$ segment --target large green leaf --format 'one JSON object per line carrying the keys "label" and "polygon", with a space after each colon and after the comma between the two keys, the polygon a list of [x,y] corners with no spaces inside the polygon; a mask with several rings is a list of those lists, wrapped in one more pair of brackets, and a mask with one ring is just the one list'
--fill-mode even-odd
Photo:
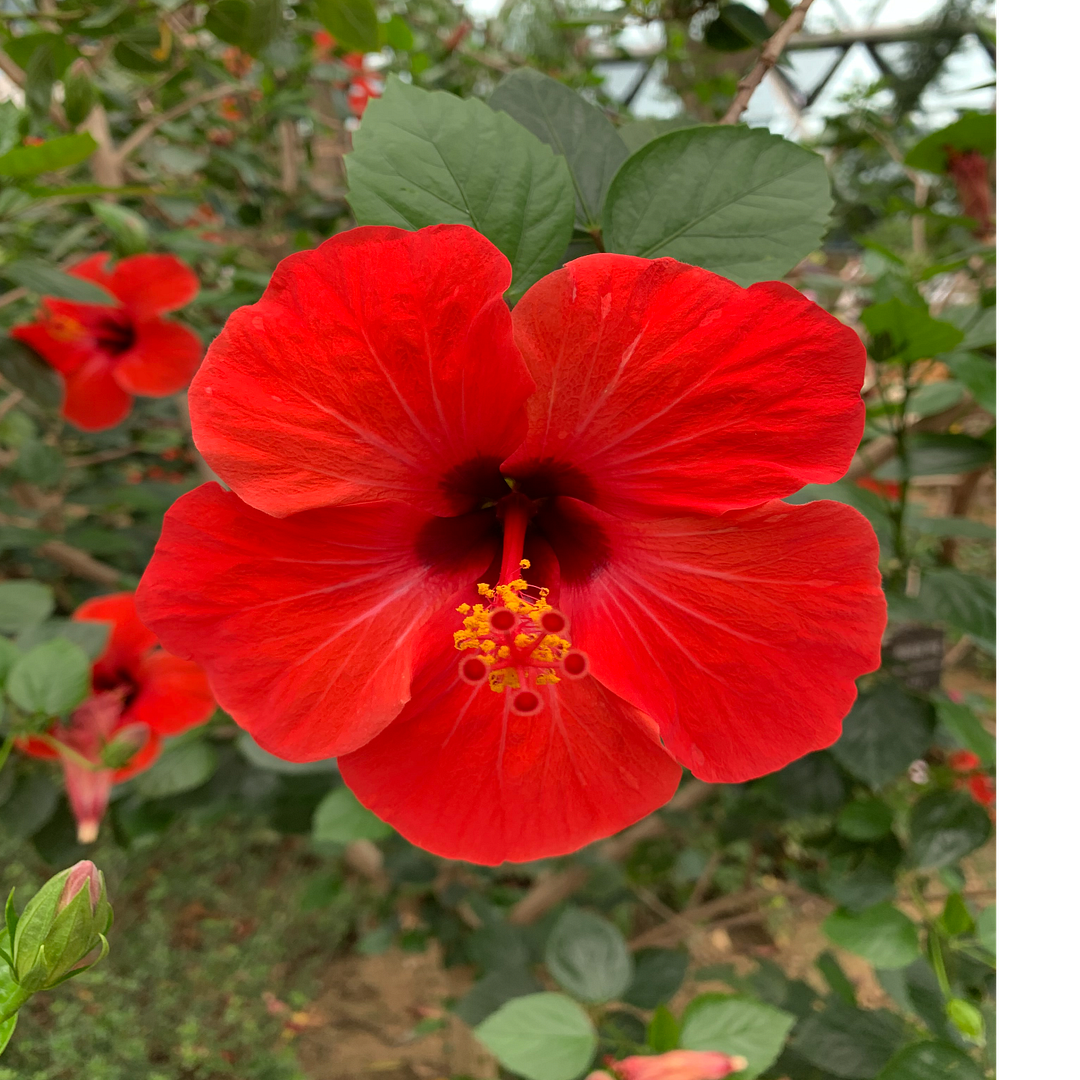
{"label": "large green leaf", "polygon": [[986,729],[977,715],[965,704],[952,701],[943,695],[934,701],[938,720],[959,742],[962,746],[976,754],[983,765],[993,765],[996,757],[996,740]]}
{"label": "large green leaf", "polygon": [[926,1041],[906,1047],[891,1060],[879,1075],[878,1080],[983,1080],[984,1073],[969,1056],[959,1049],[946,1043]]}
{"label": "large green leaf", "polygon": [[379,26],[375,10],[370,0],[316,0],[315,8],[316,16],[330,34],[344,47],[362,52],[375,51],[379,46]]}
{"label": "large green leaf", "polygon": [[916,803],[911,812],[909,854],[913,865],[923,868],[937,868],[955,863],[981,846],[989,839],[992,827],[986,811],[965,794],[957,791],[940,791],[927,794]]}
{"label": "large green leaf", "polygon": [[622,124],[617,130],[620,137],[632,154],[653,140],[672,131],[700,125],[697,120],[686,116],[678,116],[673,118],[663,119],[650,118],[630,121]]}
{"label": "large green leaf", "polygon": [[218,758],[215,749],[207,742],[197,738],[176,743],[168,747],[152,768],[136,777],[133,784],[137,792],[144,798],[164,798],[197,788],[208,781],[216,770]]}
{"label": "large green leaf", "polygon": [[454,1007],[454,1013],[471,1026],[478,1025],[508,1001],[537,993],[543,990],[542,986],[525,965],[519,964],[514,966],[505,966],[489,972],[476,982]]}
{"label": "large green leaf", "polygon": [[533,69],[521,68],[504,78],[489,98],[490,107],[507,113],[567,160],[575,190],[578,227],[589,230],[600,227],[605,196],[612,179],[629,153],[618,132],[599,109],[569,87]]}
{"label": "large green leaf", "polygon": [[996,632],[996,590],[994,580],[949,568],[932,568],[923,573],[919,599],[921,605],[931,616],[987,642],[993,642]]}
{"label": "large green leaf", "polygon": [[15,633],[38,625],[50,615],[54,607],[54,600],[51,590],[44,584],[34,581],[0,581],[0,633]]}
{"label": "large green leaf", "polygon": [[904,968],[919,956],[919,944],[916,926],[909,918],[889,903],[882,903],[857,913],[837,910],[825,920],[822,928],[826,936],[837,945],[867,959],[877,968],[886,969]]}
{"label": "large green leaf", "polygon": [[634,955],[634,979],[623,995],[623,1000],[639,1008],[652,1009],[670,1000],[682,985],[689,959],[685,953],[676,949],[643,949]]}
{"label": "large green leaf", "polygon": [[393,830],[360,803],[349,789],[343,785],[329,792],[318,805],[313,818],[312,840],[337,844],[346,844],[359,839],[378,840],[389,836]]}
{"label": "large green leaf", "polygon": [[792,1038],[791,1047],[796,1053],[831,1076],[836,1076],[851,1080],[873,1080],[898,1049],[903,1037],[903,1026],[899,1017],[884,1010],[861,1010],[834,997],[822,1012],[815,1012],[799,1023]]}
{"label": "large green leaf", "polygon": [[528,1080],[574,1080],[583,1075],[592,1060],[598,1041],[592,1022],[581,1007],[565,995],[554,993],[537,993],[514,999],[505,1004],[475,1029],[475,1035],[498,1059],[502,1065]]}
{"label": "large green leaf", "polygon": [[258,53],[271,41],[282,24],[282,9],[281,0],[215,0],[208,8],[205,20],[205,27],[221,40],[239,47],[252,54]]}
{"label": "large green leaf", "polygon": [[97,147],[97,143],[89,133],[81,132],[76,134],[63,135],[33,146],[16,146],[0,156],[0,176],[19,178],[33,177],[45,172],[61,169],[80,163],[91,155]]}
{"label": "large green leaf", "polygon": [[58,637],[37,646],[21,656],[12,667],[7,680],[7,693],[19,707],[29,713],[56,716],[70,712],[88,695],[90,684],[90,664],[87,656],[80,648],[65,638]]}
{"label": "large green leaf", "polygon": [[509,116],[476,99],[463,100],[448,93],[423,91],[390,77],[383,97],[369,105],[346,160],[350,203],[359,225],[385,225],[414,229],[441,223],[467,224],[484,234],[507,256],[515,271],[509,297],[517,300],[529,286],[558,265],[573,233],[574,189],[566,161]]}
{"label": "large green leaf", "polygon": [[743,285],[780,277],[819,244],[832,208],[829,179],[821,156],[758,128],[699,126],[668,133],[646,144],[623,164],[610,186],[604,209],[603,232],[606,250],[647,257],[667,256],[714,271]]}
{"label": "large green leaf", "polygon": [[929,704],[908,694],[896,682],[881,682],[860,695],[844,723],[843,734],[830,751],[850,773],[873,787],[879,787],[898,776],[926,752],[931,743],[933,726],[933,709]]}
{"label": "large green leaf", "polygon": [[553,928],[546,945],[545,962],[551,974],[561,986],[579,1000],[595,1004],[618,998],[629,988],[633,975],[633,964],[621,933],[613,924],[592,913],[568,907]]}
{"label": "large green leaf", "polygon": [[695,998],[687,1007],[683,1020],[680,1042],[681,1048],[702,1051],[710,1050],[746,1057],[749,1066],[738,1075],[749,1080],[757,1076],[776,1060],[795,1021],[795,1016],[749,997],[714,994],[706,994]]}
{"label": "large green leaf", "polygon": [[113,305],[117,303],[116,298],[94,283],[57,269],[42,260],[26,258],[3,264],[0,273],[12,282],[40,295],[83,303]]}
{"label": "large green leaf", "polygon": [[900,457],[893,458],[872,474],[878,480],[898,480],[920,476],[961,474],[976,470],[990,463],[994,456],[993,448],[986,440],[959,433],[940,433],[918,432],[908,436],[906,466]]}
{"label": "large green leaf", "polygon": [[905,303],[899,299],[894,298],[866,308],[861,317],[863,324],[873,337],[870,349],[871,354],[884,361],[895,359],[912,363],[924,358],[933,357],[958,347],[964,338],[964,331],[950,323],[933,318],[926,309]]}

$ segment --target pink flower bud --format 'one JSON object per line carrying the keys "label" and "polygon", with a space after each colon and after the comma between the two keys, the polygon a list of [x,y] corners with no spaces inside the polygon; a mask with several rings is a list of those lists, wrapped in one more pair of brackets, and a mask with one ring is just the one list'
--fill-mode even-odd
{"label": "pink flower bud", "polygon": [[79,893],[88,881],[91,912],[95,911],[101,898],[103,882],[103,875],[91,860],[82,860],[71,868],[69,875],[66,880],[58,904],[58,912],[68,906]]}
{"label": "pink flower bud", "polygon": [[720,1080],[747,1067],[747,1059],[713,1051],[675,1050],[655,1056],[633,1056],[611,1064],[619,1080]]}

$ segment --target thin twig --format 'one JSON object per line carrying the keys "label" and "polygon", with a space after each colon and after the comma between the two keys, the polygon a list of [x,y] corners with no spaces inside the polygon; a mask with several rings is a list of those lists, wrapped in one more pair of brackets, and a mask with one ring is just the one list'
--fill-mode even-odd
{"label": "thin twig", "polygon": [[62,541],[47,541],[38,549],[38,553],[63,567],[70,572],[79,577],[102,584],[111,585],[118,583],[123,576],[120,571],[96,559],[87,553]]}
{"label": "thin twig", "polygon": [[24,87],[26,82],[26,75],[22,68],[11,59],[3,49],[0,49],[0,70],[14,83],[20,87]]}
{"label": "thin twig", "polygon": [[243,87],[231,84],[223,84],[189,98],[170,109],[144,122],[119,145],[117,155],[121,161],[125,159],[147,140],[163,125],[198,106],[232,94],[243,92]]}
{"label": "thin twig", "polygon": [[735,98],[719,123],[723,125],[732,125],[737,123],[748,106],[752,96],[766,75],[778,62],[782,53],[792,36],[801,28],[808,10],[814,0],[801,0],[780,27],[767,41],[754,68],[739,82]]}

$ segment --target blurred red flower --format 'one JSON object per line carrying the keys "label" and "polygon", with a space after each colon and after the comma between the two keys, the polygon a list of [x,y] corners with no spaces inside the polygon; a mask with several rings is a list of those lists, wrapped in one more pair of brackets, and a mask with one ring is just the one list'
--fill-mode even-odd
{"label": "blurred red flower", "polygon": [[99,252],[68,270],[69,275],[93,282],[117,298],[116,306],[44,298],[36,321],[12,327],[11,336],[27,344],[61,375],[66,389],[61,414],[77,427],[90,431],[105,430],[121,422],[131,410],[132,395],[163,397],[184,389],[198,367],[203,353],[202,342],[189,328],[160,316],[187,304],[199,290],[198,278],[186,265],[173,255],[138,255],[119,260],[111,271],[105,268],[109,255]]}
{"label": "blurred red flower", "polygon": [[[748,1065],[745,1058],[714,1051],[674,1050],[662,1054],[649,1056],[632,1056],[619,1061],[609,1060],[608,1065],[620,1080],[723,1080],[732,1073],[745,1069]],[[610,1074],[597,1070],[590,1074],[585,1080],[608,1080]]]}
{"label": "blurred red flower", "polygon": [[995,781],[984,772],[979,772],[970,776],[967,781],[968,789],[975,800],[984,806],[992,806],[996,800]]}
{"label": "blurred red flower", "polygon": [[[73,712],[68,724],[57,722],[48,730],[49,740],[31,736],[18,742],[20,749],[34,757],[60,759],[80,842],[88,843],[96,839],[112,786],[148,768],[160,754],[162,736],[175,735],[207,721],[216,708],[205,674],[196,664],[167,653],[136,615],[133,592],[97,596],[78,607],[71,617],[76,621],[99,621],[113,624],[106,647],[92,668],[92,696]],[[56,748],[55,742],[75,753],[69,756]]]}
{"label": "blurred red flower", "polygon": [[[352,112],[358,117],[362,116],[371,98],[379,98],[382,94],[382,84],[380,79],[371,71],[366,68],[363,57],[358,57],[354,54],[344,58],[346,63],[350,64],[357,72],[349,83],[347,93],[347,101]],[[358,65],[349,62],[358,59],[362,62]]]}
{"label": "blurred red flower", "polygon": [[958,151],[948,148],[947,171],[955,183],[964,215],[977,221],[977,234],[981,237],[993,235],[992,200],[989,177],[989,163],[986,157],[977,150]]}
{"label": "blurred red flower", "polygon": [[957,772],[964,773],[968,773],[978,768],[980,761],[979,756],[969,750],[961,749],[951,753],[948,758],[948,764],[951,769]]}
{"label": "blurred red flower", "polygon": [[864,489],[887,499],[894,500],[899,499],[900,484],[894,481],[880,481],[868,476],[862,476],[855,481],[856,485]]}
{"label": "blurred red flower", "polygon": [[195,442],[231,492],[209,483],[175,502],[139,592],[140,613],[170,650],[204,664],[219,702],[270,752],[298,762],[335,756],[357,798],[414,842],[441,855],[491,864],[559,855],[623,828],[669,799],[685,765],[706,781],[735,782],[762,775],[835,740],[855,696],[854,677],[877,667],[885,614],[873,530],[853,508],[825,501],[795,507],[777,500],[809,483],[829,483],[844,474],[862,433],[864,352],[855,333],[780,282],[746,288],[675,260],[599,254],[575,260],[534,285],[511,312],[503,300],[512,267],[487,239],[465,226],[358,228],[282,261],[261,301],[233,313],[191,388]]}

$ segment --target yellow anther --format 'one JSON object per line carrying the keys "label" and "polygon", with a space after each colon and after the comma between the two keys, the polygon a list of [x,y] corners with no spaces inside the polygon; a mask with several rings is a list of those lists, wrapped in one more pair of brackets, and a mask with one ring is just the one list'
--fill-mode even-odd
{"label": "yellow anther", "polygon": [[522,570],[526,570],[531,568],[531,564],[530,560],[524,558],[520,560],[519,566]]}

